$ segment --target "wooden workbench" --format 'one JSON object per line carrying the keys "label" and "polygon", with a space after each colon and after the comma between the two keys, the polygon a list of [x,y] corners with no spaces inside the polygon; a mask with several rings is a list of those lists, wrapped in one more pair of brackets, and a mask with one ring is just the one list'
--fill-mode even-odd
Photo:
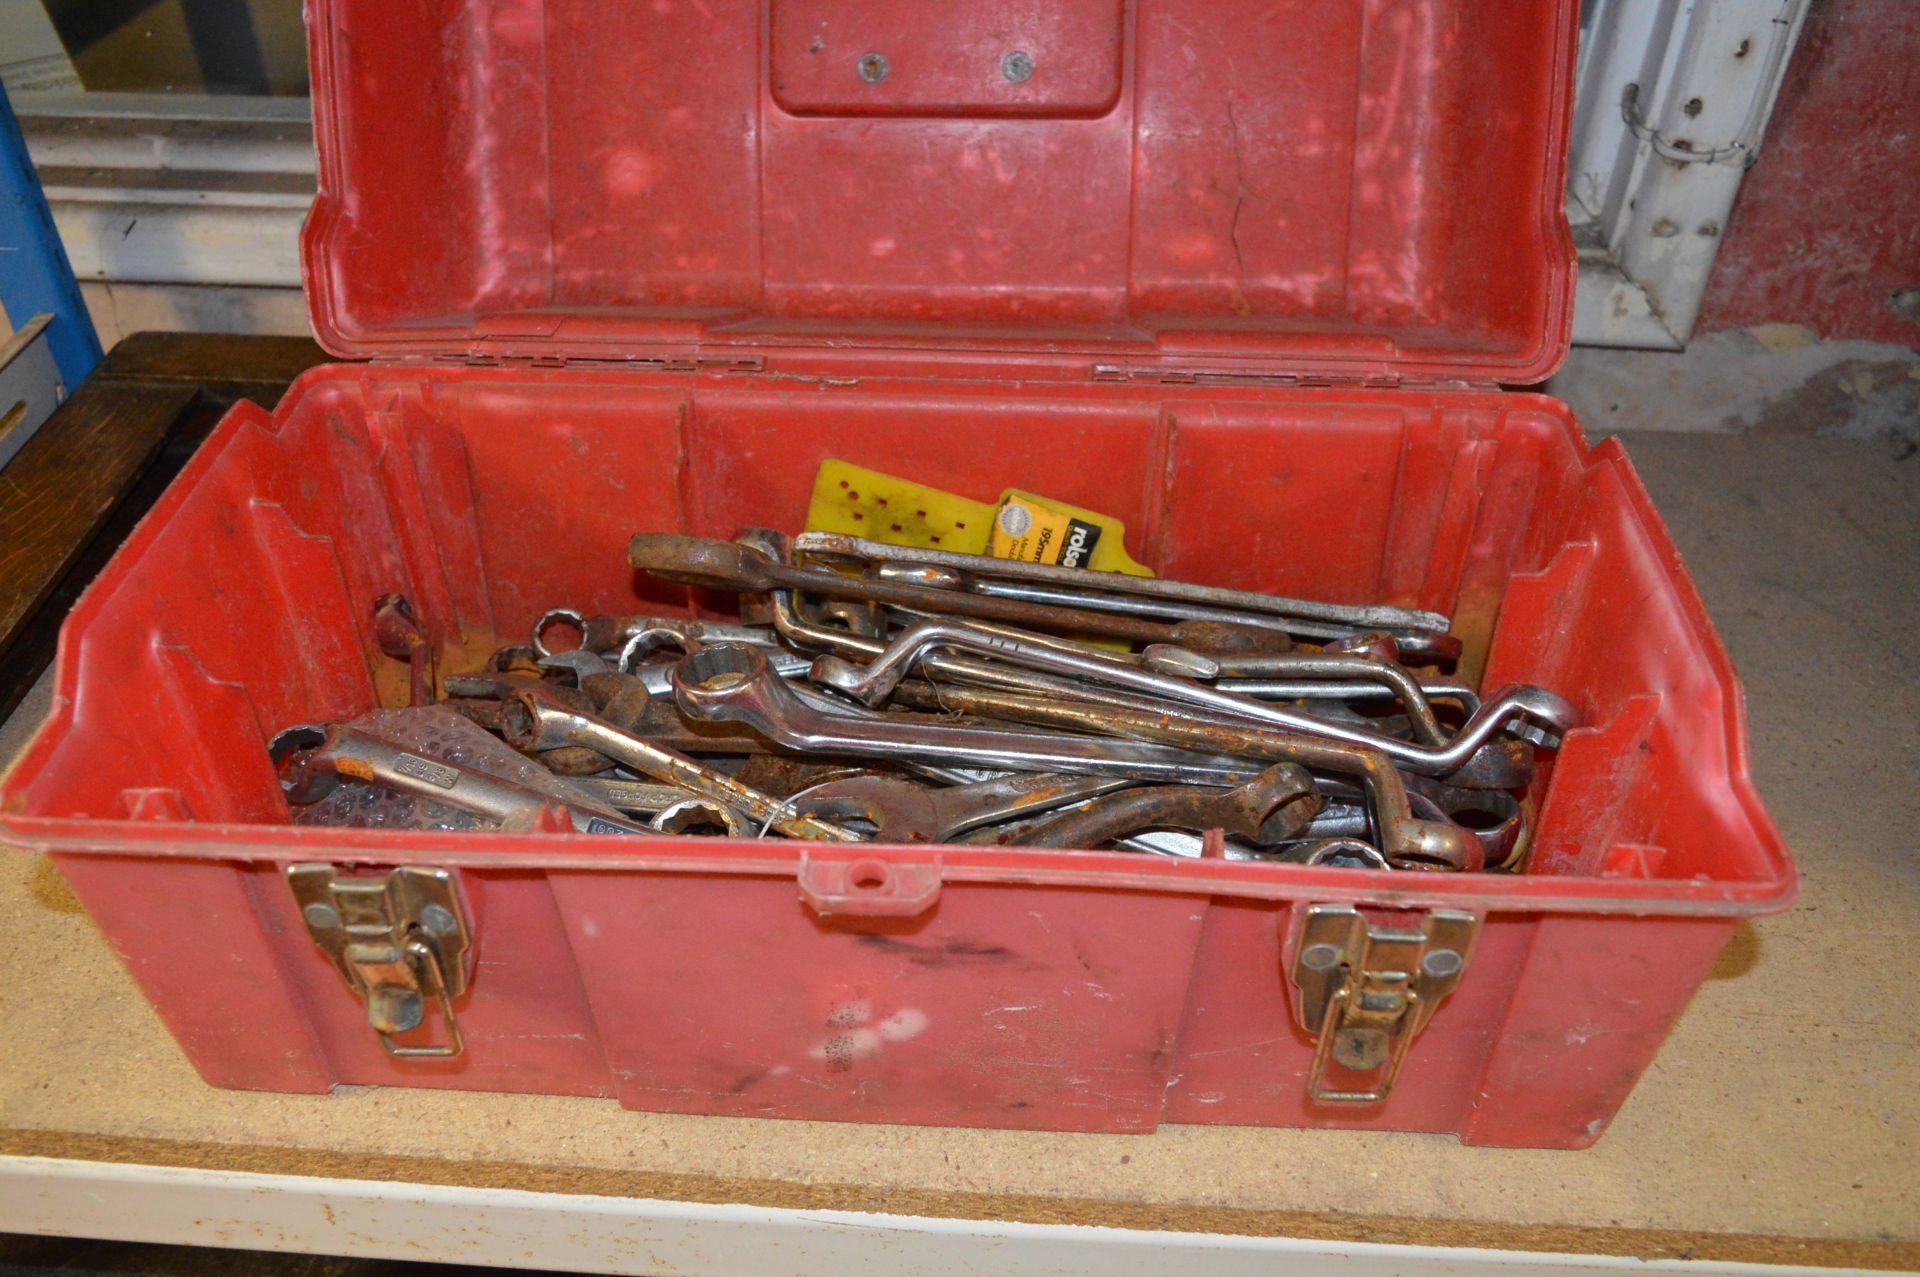
{"label": "wooden workbench", "polygon": [[[1821,439],[1654,435],[1629,442],[1748,684],[1756,778],[1800,860],[1805,894],[1796,910],[1743,928],[1608,1134],[1591,1150],[1576,1153],[1463,1148],[1450,1137],[1193,1127],[1129,1136],[900,1128],[643,1114],[600,1100],[373,1089],[316,1097],[218,1091],[201,1084],[46,860],[22,853],[0,857],[0,1153],[328,1176],[937,1216],[1531,1250],[1893,1268],[1920,1267],[1920,1038],[1909,1010],[1920,975],[1920,868],[1912,830],[1920,827],[1920,677],[1903,638],[1920,631],[1920,461],[1896,462],[1891,448]],[[43,682],[0,735],[0,759],[10,758],[47,705]]]}

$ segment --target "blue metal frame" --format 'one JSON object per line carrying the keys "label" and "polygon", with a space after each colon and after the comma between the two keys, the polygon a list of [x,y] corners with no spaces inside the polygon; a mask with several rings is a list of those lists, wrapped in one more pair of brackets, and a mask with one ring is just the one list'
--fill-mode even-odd
{"label": "blue metal frame", "polygon": [[103,350],[49,210],[4,86],[0,86],[0,305],[16,328],[42,312],[53,315],[44,338],[69,392],[78,385],[102,358]]}

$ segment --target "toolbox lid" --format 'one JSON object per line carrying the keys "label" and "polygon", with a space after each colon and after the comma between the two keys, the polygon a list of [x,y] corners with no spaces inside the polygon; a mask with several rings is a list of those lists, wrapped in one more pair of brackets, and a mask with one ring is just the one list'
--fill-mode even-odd
{"label": "toolbox lid", "polygon": [[1075,363],[1109,375],[1237,373],[1334,380],[1535,382],[1559,364],[1569,337],[1575,259],[1561,208],[1578,5],[1569,0],[979,0],[936,6],[917,0],[493,0],[465,5],[309,0],[319,191],[303,237],[304,269],[318,340],[339,356],[736,361],[833,351],[939,360],[1005,354],[1017,365]]}

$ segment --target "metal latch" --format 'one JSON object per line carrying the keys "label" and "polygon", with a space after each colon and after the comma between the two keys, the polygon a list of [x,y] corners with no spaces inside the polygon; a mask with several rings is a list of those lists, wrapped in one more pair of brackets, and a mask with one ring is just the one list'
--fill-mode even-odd
{"label": "metal latch", "polygon": [[[463,1051],[464,1041],[451,1001],[467,989],[471,927],[454,875],[442,868],[400,867],[378,876],[346,876],[330,863],[289,865],[287,880],[311,935],[366,1005],[368,1018],[389,1055],[453,1057]],[[436,1000],[448,1039],[443,1044],[411,1046],[395,1042],[392,1036],[421,1026],[428,998]]]}
{"label": "metal latch", "polygon": [[[1473,914],[1441,910],[1424,914],[1417,927],[1374,926],[1353,906],[1324,904],[1307,907],[1290,976],[1299,994],[1295,1007],[1300,1025],[1318,1038],[1308,1082],[1309,1099],[1318,1102],[1372,1103],[1387,1098],[1413,1041],[1445,997],[1459,984],[1476,939],[1479,921]],[[1327,1089],[1325,1075],[1329,1057],[1353,1075],[1376,1075],[1372,1090]]]}

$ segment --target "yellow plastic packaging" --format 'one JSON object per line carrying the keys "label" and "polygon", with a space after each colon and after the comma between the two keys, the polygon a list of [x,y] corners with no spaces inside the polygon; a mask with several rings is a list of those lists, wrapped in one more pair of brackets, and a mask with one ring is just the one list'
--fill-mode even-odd
{"label": "yellow plastic packaging", "polygon": [[806,522],[806,529],[857,536],[874,541],[1149,576],[1153,573],[1126,553],[1124,524],[1116,518],[1018,489],[1007,489],[993,505],[835,459],[827,459],[817,473]]}

